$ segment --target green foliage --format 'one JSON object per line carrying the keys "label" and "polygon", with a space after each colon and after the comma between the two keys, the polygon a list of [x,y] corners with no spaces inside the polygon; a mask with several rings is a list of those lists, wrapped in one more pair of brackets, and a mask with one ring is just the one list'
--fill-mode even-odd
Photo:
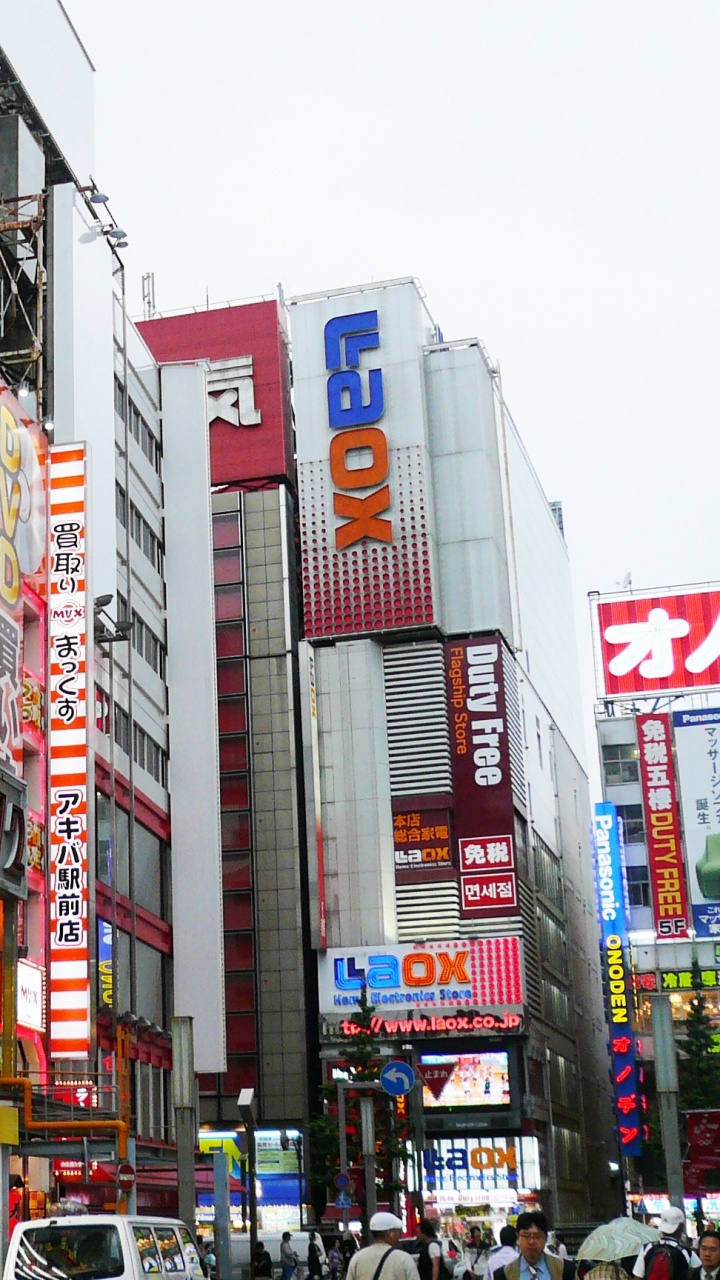
{"label": "green foliage", "polygon": [[[343,1050],[343,1059],[350,1085],[346,1090],[346,1134],[348,1165],[355,1188],[354,1198],[364,1208],[363,1166],[360,1097],[362,1086],[378,1079],[383,1063],[379,1056],[379,1042],[371,1024],[375,1011],[367,998],[367,989],[363,988],[352,1021],[356,1029]],[[315,1192],[316,1202],[321,1203],[331,1188],[340,1166],[339,1136],[337,1110],[338,1091],[335,1083],[320,1090],[324,1110],[309,1123],[309,1181]],[[407,1154],[402,1132],[404,1126],[397,1120],[393,1100],[381,1090],[373,1091],[376,1138],[378,1195],[385,1199],[403,1186],[393,1175],[398,1163],[406,1164]],[[358,1087],[357,1093],[352,1087],[355,1083]]]}
{"label": "green foliage", "polygon": [[680,1053],[678,1062],[680,1093],[680,1106],[682,1110],[709,1109],[720,1106],[720,1054],[713,1053],[715,1030],[707,1008],[707,1001],[703,990],[700,965],[695,959],[692,966],[693,995],[690,1001],[690,1010],[684,1020],[683,1035],[677,1040]]}

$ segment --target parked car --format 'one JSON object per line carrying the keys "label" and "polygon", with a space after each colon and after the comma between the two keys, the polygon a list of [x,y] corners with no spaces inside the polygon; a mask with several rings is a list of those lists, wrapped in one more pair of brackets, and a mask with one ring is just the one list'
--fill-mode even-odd
{"label": "parked car", "polygon": [[62,1275],[69,1280],[110,1280],[123,1275],[128,1280],[142,1280],[149,1275],[176,1275],[184,1280],[203,1280],[204,1272],[193,1236],[185,1223],[169,1218],[102,1214],[63,1216],[20,1223],[16,1226],[8,1247],[3,1280],[29,1280],[34,1277]]}

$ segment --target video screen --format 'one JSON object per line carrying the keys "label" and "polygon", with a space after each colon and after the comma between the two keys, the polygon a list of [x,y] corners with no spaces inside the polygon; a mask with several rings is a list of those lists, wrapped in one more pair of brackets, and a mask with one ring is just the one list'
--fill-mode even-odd
{"label": "video screen", "polygon": [[511,1105],[507,1051],[498,1050],[475,1054],[437,1055],[421,1055],[419,1069],[423,1080],[423,1104],[425,1108],[494,1108]]}

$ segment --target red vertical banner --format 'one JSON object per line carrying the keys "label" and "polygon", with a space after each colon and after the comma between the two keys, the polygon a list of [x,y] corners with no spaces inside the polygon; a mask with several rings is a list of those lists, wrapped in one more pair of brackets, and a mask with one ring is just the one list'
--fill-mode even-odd
{"label": "red vertical banner", "polygon": [[506,918],[520,915],[514,842],[514,813],[503,670],[502,638],[496,633],[486,637],[447,641],[445,648],[453,786],[454,829],[458,845],[461,891],[461,918]]}
{"label": "red vertical banner", "polygon": [[649,875],[656,932],[660,938],[687,938],[689,934],[690,914],[681,839],[676,779],[673,759],[670,715],[663,713],[637,715],[637,729],[649,865]]}
{"label": "red vertical banner", "polygon": [[88,910],[88,806],[86,632],[87,623],[86,574],[85,461],[84,446],[55,446],[51,451],[49,544],[50,742],[50,1056],[54,1059],[82,1059],[90,1056]]}

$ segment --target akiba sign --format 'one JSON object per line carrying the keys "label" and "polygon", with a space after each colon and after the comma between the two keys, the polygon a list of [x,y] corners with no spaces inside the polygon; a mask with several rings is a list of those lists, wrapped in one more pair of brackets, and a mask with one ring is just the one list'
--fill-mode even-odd
{"label": "akiba sign", "polygon": [[504,684],[502,639],[496,634],[489,637],[448,641],[445,647],[449,710],[454,806],[454,827],[459,847],[462,916],[472,918],[518,917],[519,911],[513,832],[514,816]]}
{"label": "akiba sign", "polygon": [[330,951],[319,957],[320,1012],[326,1014],[347,1012],[357,1007],[362,991],[366,990],[369,1003],[383,1011],[389,1006],[398,1011],[404,1006],[431,1010],[500,1007],[509,1012],[521,1012],[523,1003],[520,940],[515,936]]}
{"label": "akiba sign", "polygon": [[[419,316],[423,313],[416,289],[410,284],[391,290],[359,291],[357,296],[299,299],[292,304],[293,360],[296,409],[301,536],[306,635],[311,638],[426,624],[434,621],[430,515],[424,471],[425,433],[422,345],[426,338]],[[408,360],[408,349],[417,352],[416,361]]]}

